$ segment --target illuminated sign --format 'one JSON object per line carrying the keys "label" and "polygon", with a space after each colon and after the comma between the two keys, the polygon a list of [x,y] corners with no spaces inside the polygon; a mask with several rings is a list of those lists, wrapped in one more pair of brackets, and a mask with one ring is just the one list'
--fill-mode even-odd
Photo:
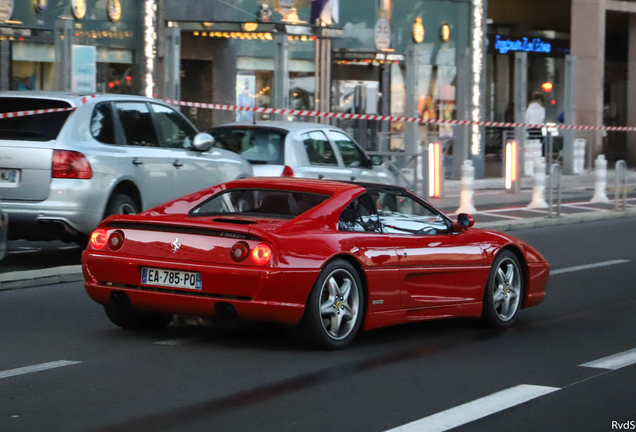
{"label": "illuminated sign", "polygon": [[511,51],[520,51],[542,53],[550,53],[552,50],[552,44],[545,42],[539,38],[536,38],[531,41],[525,37],[520,40],[504,40],[498,35],[496,36],[495,49],[498,50],[500,54],[505,54]]}
{"label": "illuminated sign", "polygon": [[506,189],[512,189],[513,184],[517,182],[518,150],[518,146],[517,141],[513,141],[506,144],[506,161],[505,170],[506,174],[505,179],[505,185]]}
{"label": "illuminated sign", "polygon": [[154,71],[156,52],[157,34],[155,28],[157,17],[157,6],[154,0],[146,0],[145,5],[145,13],[144,24],[145,28],[144,33],[144,52],[146,60],[145,86],[144,93],[147,97],[153,97],[154,91]]}
{"label": "illuminated sign", "polygon": [[441,187],[443,168],[442,159],[443,153],[439,142],[429,143],[429,149],[428,153],[429,161],[429,197],[434,198],[441,198]]}
{"label": "illuminated sign", "polygon": [[422,19],[418,17],[415,22],[413,26],[413,30],[412,30],[414,42],[419,44],[423,42],[424,41],[425,33],[425,29],[422,22]]}

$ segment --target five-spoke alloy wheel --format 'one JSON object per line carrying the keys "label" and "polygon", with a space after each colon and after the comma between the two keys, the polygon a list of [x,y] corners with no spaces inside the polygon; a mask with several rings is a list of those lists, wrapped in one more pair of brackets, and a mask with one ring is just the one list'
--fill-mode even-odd
{"label": "five-spoke alloy wheel", "polygon": [[364,298],[362,285],[356,269],[348,262],[344,260],[334,260],[325,266],[317,279],[309,298],[303,319],[300,325],[312,344],[321,348],[332,349],[342,348],[351,342],[359,330],[364,312]]}
{"label": "five-spoke alloy wheel", "polygon": [[514,253],[506,250],[499,254],[495,260],[491,269],[484,296],[482,316],[486,321],[493,326],[500,328],[507,328],[513,323],[521,306],[524,286],[524,280],[519,261]]}

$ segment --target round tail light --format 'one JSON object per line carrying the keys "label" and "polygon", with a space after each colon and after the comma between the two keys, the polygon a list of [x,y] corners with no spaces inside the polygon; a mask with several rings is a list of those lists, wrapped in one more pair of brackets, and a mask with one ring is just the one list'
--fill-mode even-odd
{"label": "round tail light", "polygon": [[123,245],[125,238],[123,232],[118,230],[118,231],[113,232],[110,236],[108,240],[108,245],[110,249],[115,251],[120,249]]}
{"label": "round tail light", "polygon": [[263,265],[267,264],[270,260],[272,255],[272,251],[271,247],[265,244],[260,244],[254,248],[252,252],[252,258],[254,262],[258,265]]}
{"label": "round tail light", "polygon": [[97,249],[101,249],[106,245],[108,236],[106,230],[104,229],[97,229],[92,233],[90,238],[90,242],[93,248]]}
{"label": "round tail light", "polygon": [[232,259],[236,262],[242,262],[248,257],[249,253],[249,245],[245,242],[238,242],[232,247],[231,251],[231,255]]}

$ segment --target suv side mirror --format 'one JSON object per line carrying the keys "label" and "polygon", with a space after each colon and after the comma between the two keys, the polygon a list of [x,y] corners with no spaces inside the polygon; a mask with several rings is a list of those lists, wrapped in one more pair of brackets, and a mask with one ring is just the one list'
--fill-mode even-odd
{"label": "suv side mirror", "polygon": [[372,165],[374,166],[378,166],[382,164],[383,163],[383,159],[382,156],[378,155],[373,155],[371,158]]}
{"label": "suv side mirror", "polygon": [[194,138],[192,144],[193,148],[197,151],[201,152],[205,152],[211,149],[215,142],[215,139],[210,134],[206,133],[198,133]]}
{"label": "suv side mirror", "polygon": [[473,226],[475,222],[473,217],[470,215],[463,213],[458,215],[457,223],[461,228],[465,229],[469,228]]}

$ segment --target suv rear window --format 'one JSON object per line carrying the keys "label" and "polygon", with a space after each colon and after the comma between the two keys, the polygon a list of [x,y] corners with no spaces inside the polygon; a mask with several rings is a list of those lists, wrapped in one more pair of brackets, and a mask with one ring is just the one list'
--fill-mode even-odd
{"label": "suv rear window", "polygon": [[264,189],[235,189],[218,194],[190,212],[190,216],[210,216],[236,214],[251,216],[263,216],[290,219],[296,217],[327,200],[330,196],[317,194],[291,191]]}
{"label": "suv rear window", "polygon": [[215,139],[215,147],[231,151],[239,154],[245,159],[253,164],[278,165],[284,165],[284,144],[287,132],[275,129],[261,128],[219,128],[208,131]]}
{"label": "suv rear window", "polygon": [[[48,141],[56,139],[71,111],[52,113],[10,118],[4,119],[0,119],[0,139],[9,140]],[[60,108],[71,108],[70,104],[66,102],[57,100],[29,98],[3,97],[0,100],[0,113],[34,110]]]}

